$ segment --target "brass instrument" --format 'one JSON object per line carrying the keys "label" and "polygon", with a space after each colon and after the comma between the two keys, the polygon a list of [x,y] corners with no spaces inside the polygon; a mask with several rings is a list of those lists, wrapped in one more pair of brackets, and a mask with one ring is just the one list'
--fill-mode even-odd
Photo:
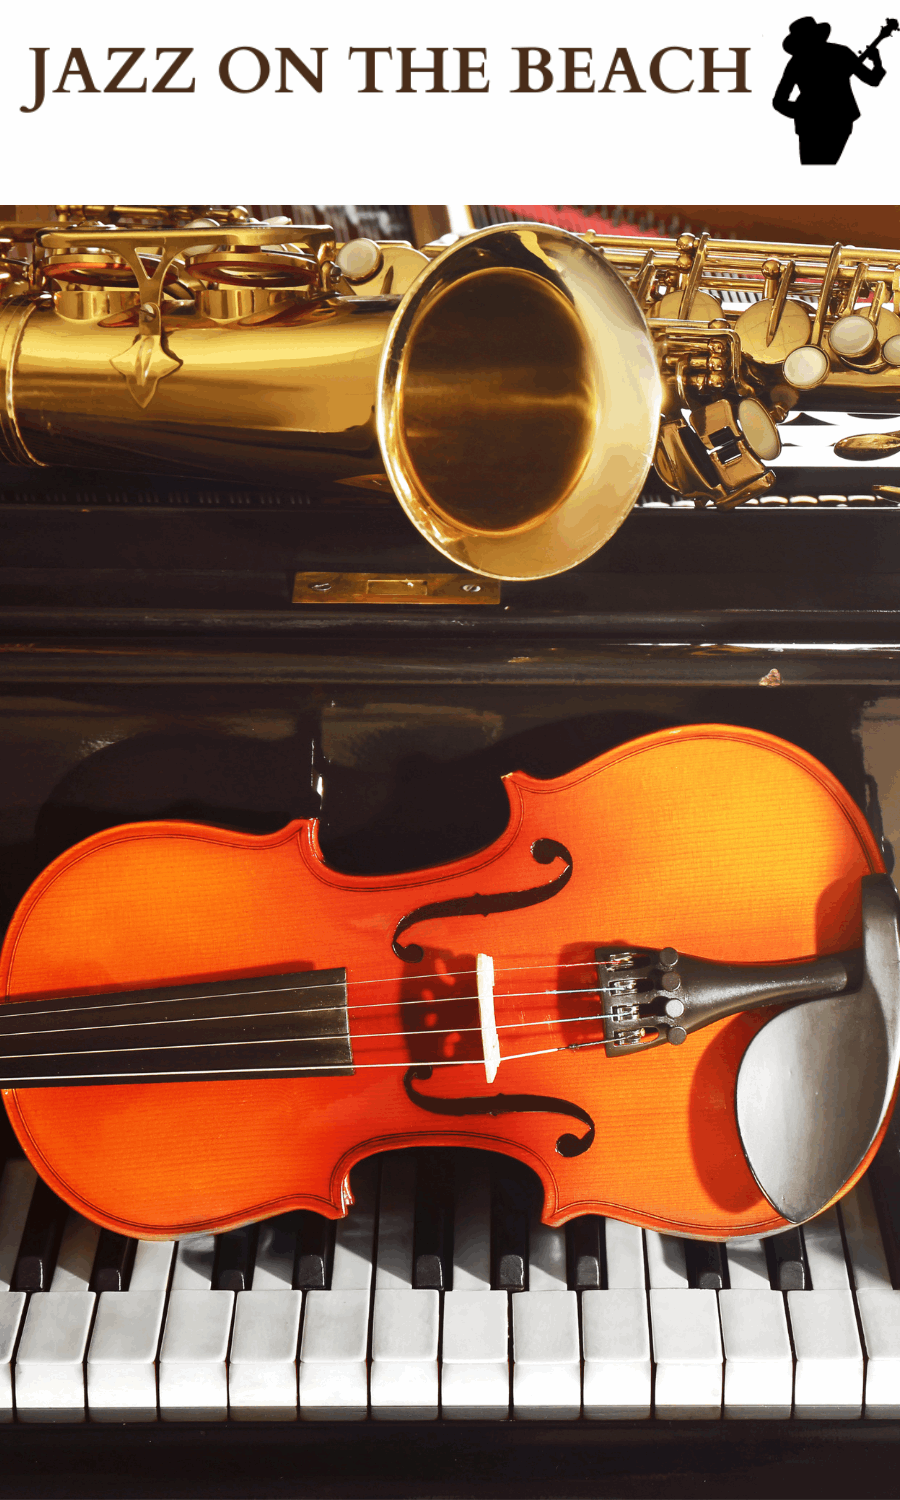
{"label": "brass instrument", "polygon": [[[363,240],[338,243],[330,227],[252,221],[245,210],[62,209],[59,226],[0,224],[0,459],[21,464],[58,464],[297,484],[310,488],[392,490],[422,535],[456,565],[496,579],[537,579],[567,570],[602,547],[634,504],[652,461],[664,482],[699,503],[730,507],[772,488],[780,422],[794,407],[896,412],[900,398],[900,252],[711,239],[578,236],[545,225],[514,223],[479,231],[447,247]],[[837,449],[855,460],[900,452],[900,433],[846,439]],[[759,299],[741,311],[721,305],[724,294],[751,291]],[[14,245],[31,242],[32,259],[14,259]]]}

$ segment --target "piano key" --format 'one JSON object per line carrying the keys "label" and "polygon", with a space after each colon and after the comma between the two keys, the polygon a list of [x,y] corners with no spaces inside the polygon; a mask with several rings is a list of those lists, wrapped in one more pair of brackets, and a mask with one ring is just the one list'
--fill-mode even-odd
{"label": "piano key", "polygon": [[139,1241],[136,1246],[133,1264],[129,1281],[129,1291],[167,1291],[172,1269],[172,1262],[176,1247],[174,1241]]}
{"label": "piano key", "polygon": [[859,1418],[862,1411],[863,1387],[863,1360],[852,1297],[849,1290],[825,1290],[813,1288],[805,1291],[791,1291],[787,1293],[788,1310],[796,1358],[794,1412],[798,1418]]}
{"label": "piano key", "polygon": [[684,1239],[685,1264],[689,1287],[717,1291],[725,1287],[727,1275],[723,1250],[722,1246],[716,1243]]}
{"label": "piano key", "polygon": [[491,1285],[491,1198],[490,1159],[484,1151],[467,1151],[457,1153],[455,1165],[455,1210],[453,1224],[453,1290],[461,1292],[489,1290]]}
{"label": "piano key", "polygon": [[412,1288],[416,1154],[409,1152],[387,1154],[383,1162],[378,1218],[377,1256],[372,1325],[372,1358],[370,1376],[370,1404],[373,1418],[431,1419],[437,1417],[439,1381],[437,1358],[439,1335],[439,1298],[436,1290]]}
{"label": "piano key", "polygon": [[387,1154],[382,1163],[381,1188],[378,1215],[378,1233],[375,1284],[378,1290],[408,1290],[412,1284],[413,1224],[415,1181],[415,1157],[412,1152],[400,1151]]}
{"label": "piano key", "polygon": [[567,1285],[567,1261],[565,1228],[545,1225],[541,1220],[539,1206],[534,1206],[529,1227],[529,1290],[533,1292],[556,1291],[566,1290]]}
{"label": "piano key", "polygon": [[840,1225],[836,1207],[830,1207],[804,1226],[802,1233],[805,1252],[812,1288],[821,1291],[837,1291],[848,1290],[850,1285],[844,1251]]}
{"label": "piano key", "polygon": [[792,1228],[766,1238],[765,1245],[769,1264],[771,1285],[773,1289],[784,1292],[804,1290],[808,1282],[804,1257],[804,1249],[799,1229]]}
{"label": "piano key", "polygon": [[509,1414],[509,1295],[501,1290],[454,1290],[445,1293],[443,1308],[441,1383],[441,1410],[444,1418],[505,1419]]}
{"label": "piano key", "polygon": [[137,1243],[134,1239],[103,1228],[99,1238],[94,1264],[91,1289],[97,1292],[126,1290]]}
{"label": "piano key", "polygon": [[447,1152],[428,1150],[419,1152],[417,1158],[414,1221],[413,1269],[412,1282],[415,1288],[443,1291],[449,1285],[452,1262],[452,1159]]}
{"label": "piano key", "polygon": [[840,1202],[840,1215],[844,1228],[854,1288],[858,1291],[891,1289],[892,1282],[869,1179],[865,1176]]}
{"label": "piano key", "polygon": [[377,1284],[374,1294],[370,1388],[372,1418],[432,1419],[438,1416],[439,1376],[437,1358],[438,1353],[440,1304],[439,1292],[427,1289],[382,1289]]}
{"label": "piano key", "polygon": [[530,1290],[511,1297],[513,1325],[513,1410],[515,1417],[523,1419],[577,1418],[581,1409],[581,1373],[577,1293],[569,1290]]}
{"label": "piano key", "polygon": [[900,1417],[900,1293],[893,1288],[869,1178],[865,1176],[841,1201],[839,1212],[844,1229],[852,1281],[854,1286],[865,1355],[864,1416],[870,1420]]}
{"label": "piano key", "polygon": [[688,1289],[688,1280],[684,1242],[676,1236],[668,1235],[651,1230],[645,1230],[645,1238],[650,1288],[659,1289]]}
{"label": "piano key", "polygon": [[300,1353],[298,1401],[300,1417],[308,1420],[337,1419],[362,1420],[367,1416],[368,1386],[366,1358],[369,1338],[370,1294],[368,1289],[333,1289],[329,1291],[311,1291],[306,1293]]}
{"label": "piano key", "polygon": [[651,1409],[652,1362],[646,1291],[634,1288],[612,1288],[605,1290],[585,1290],[581,1296],[582,1330],[584,1355],[583,1396],[585,1417],[612,1420],[649,1418]]}
{"label": "piano key", "polygon": [[782,1293],[767,1289],[732,1288],[719,1291],[718,1300],[725,1360],[723,1410],[726,1418],[790,1418],[793,1392],[793,1359]]}
{"label": "piano key", "polygon": [[216,1236],[216,1242],[212,1283],[214,1289],[239,1292],[250,1287],[257,1230],[256,1225],[245,1225]]}
{"label": "piano key", "polygon": [[869,1286],[858,1289],[856,1297],[866,1356],[864,1399],[864,1417],[871,1419],[897,1418],[900,1414],[900,1292],[888,1287]]}
{"label": "piano key", "polygon": [[68,1208],[42,1180],[38,1180],[34,1190],[21,1241],[14,1277],[15,1290],[46,1291],[49,1285]]}
{"label": "piano key", "polygon": [[[88,1408],[92,1421],[156,1421],[158,1414],[157,1361],[163,1317],[175,1246],[172,1241],[136,1241],[128,1291],[105,1291],[100,1294],[88,1351],[86,1378]],[[97,1278],[97,1261],[93,1272]]]}
{"label": "piano key", "polygon": [[112,1422],[129,1421],[147,1422],[157,1420],[157,1355],[166,1300],[166,1288],[137,1290],[133,1286],[126,1291],[105,1291],[99,1294],[96,1315],[87,1356],[86,1377],[88,1409],[92,1420]]}
{"label": "piano key", "polygon": [[224,1421],[228,1414],[228,1394],[226,1365],[234,1308],[235,1293],[225,1290],[175,1288],[174,1281],[180,1266],[176,1260],[159,1357],[159,1407],[161,1419],[171,1421]]}
{"label": "piano key", "polygon": [[15,1387],[17,1415],[20,1421],[81,1422],[85,1421],[85,1380],[83,1364],[96,1302],[96,1293],[85,1290],[50,1291],[30,1297],[15,1364]]}
{"label": "piano key", "polygon": [[295,1287],[301,1289],[323,1289],[327,1286],[334,1235],[332,1224],[321,1215],[314,1212],[302,1210],[297,1213],[297,1239],[293,1281]]}
{"label": "piano key", "polygon": [[89,1290],[96,1253],[101,1230],[99,1226],[70,1209],[67,1214],[50,1287],[50,1292],[83,1292]]}
{"label": "piano key", "polygon": [[237,1294],[229,1363],[228,1383],[230,1416],[237,1420],[296,1420],[298,1407],[297,1362],[299,1332],[303,1292],[299,1290],[245,1290]]}
{"label": "piano key", "polygon": [[[655,1409],[657,1417],[683,1419],[718,1417],[721,1413],[723,1381],[723,1360],[716,1292],[710,1290],[690,1289],[683,1283],[677,1287],[654,1285],[654,1261],[650,1260],[650,1321],[653,1352],[656,1366]],[[665,1264],[667,1274],[674,1274],[670,1258]],[[647,1231],[649,1260],[651,1231]]]}
{"label": "piano key", "polygon": [[351,1176],[351,1185],[354,1195],[354,1202],[345,1218],[336,1222],[331,1281],[332,1290],[351,1290],[368,1291],[372,1281],[377,1198],[379,1189],[381,1164],[378,1158],[369,1158],[354,1167]]}
{"label": "piano key", "polygon": [[21,1158],[12,1158],[6,1162],[0,1181],[0,1293],[10,1291],[13,1282],[22,1238],[37,1179],[35,1171],[29,1162]]}
{"label": "piano key", "polygon": [[0,1424],[13,1421],[13,1392],[12,1361],[27,1300],[27,1293],[4,1290],[0,1293]]}
{"label": "piano key", "polygon": [[496,1157],[492,1164],[492,1213],[491,1236],[492,1258],[491,1284],[497,1289],[519,1291],[525,1288],[528,1265],[528,1225],[534,1190],[533,1182],[520,1164],[508,1158]]}
{"label": "piano key", "polygon": [[256,1252],[252,1278],[252,1289],[257,1290],[288,1290],[292,1289],[297,1244],[298,1212],[290,1212],[266,1221],[259,1226]]}
{"label": "piano key", "polygon": [[735,1239],[727,1241],[725,1248],[729,1285],[731,1289],[745,1291],[754,1290],[767,1291],[771,1288],[768,1266],[764,1244],[760,1238],[749,1237],[745,1239]]}
{"label": "piano key", "polygon": [[211,1289],[215,1262],[216,1236],[206,1233],[198,1233],[182,1237],[177,1243],[171,1285],[173,1291],[198,1291]]}
{"label": "piano key", "polygon": [[606,1219],[604,1225],[607,1287],[611,1290],[629,1290],[645,1288],[647,1283],[645,1257],[644,1233],[640,1227],[611,1219]]}
{"label": "piano key", "polygon": [[590,1214],[570,1221],[566,1227],[570,1285],[577,1291],[601,1288],[603,1284],[602,1263],[602,1243],[603,1221],[599,1216]]}

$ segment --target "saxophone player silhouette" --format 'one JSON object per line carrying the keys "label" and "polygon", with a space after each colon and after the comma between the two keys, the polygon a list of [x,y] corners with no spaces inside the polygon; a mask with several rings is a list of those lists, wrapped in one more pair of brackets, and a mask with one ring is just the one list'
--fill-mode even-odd
{"label": "saxophone player silhouette", "polygon": [[854,76],[870,86],[878,86],[886,75],[878,50],[879,43],[899,27],[896,20],[887,22],[875,42],[858,55],[849,48],[828,42],[831,26],[806,15],[792,23],[782,45],[791,57],[773,98],[773,108],[793,121],[799,140],[801,165],[832,165],[838,162],[860,113],[851,85]]}

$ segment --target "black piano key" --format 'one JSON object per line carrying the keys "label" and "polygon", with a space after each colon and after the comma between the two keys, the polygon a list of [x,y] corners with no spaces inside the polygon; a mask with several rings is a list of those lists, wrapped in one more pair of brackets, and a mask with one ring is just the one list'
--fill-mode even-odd
{"label": "black piano key", "polygon": [[683,1243],[687,1273],[690,1288],[720,1290],[728,1286],[728,1280],[725,1259],[721,1245],[715,1243],[684,1239]]}
{"label": "black piano key", "polygon": [[452,1238],[453,1162],[449,1153],[423,1149],[417,1156],[414,1219],[412,1286],[421,1289],[448,1290],[452,1284],[453,1246]]}
{"label": "black piano key", "polygon": [[603,1288],[603,1261],[604,1241],[603,1220],[596,1215],[587,1215],[569,1222],[566,1228],[568,1271],[568,1286],[577,1291]]}
{"label": "black piano key", "polygon": [[23,1233],[15,1269],[13,1288],[20,1291],[46,1291],[50,1286],[68,1207],[40,1178],[36,1185]]}
{"label": "black piano key", "polygon": [[293,1282],[295,1288],[307,1290],[325,1289],[329,1286],[334,1239],[334,1223],[311,1211],[301,1210],[296,1214],[297,1234]]}
{"label": "black piano key", "polygon": [[258,1225],[246,1225],[216,1236],[216,1243],[212,1285],[215,1290],[240,1291],[248,1289],[251,1284],[253,1263],[258,1229]]}
{"label": "black piano key", "polygon": [[529,1243],[528,1229],[534,1186],[528,1170],[512,1159],[499,1158],[494,1161],[492,1175],[491,1259],[492,1265],[492,1288],[511,1291],[525,1290],[527,1286]]}
{"label": "black piano key", "polygon": [[771,1284],[776,1291],[792,1291],[808,1289],[810,1282],[800,1230],[793,1228],[770,1237],[764,1241]]}
{"label": "black piano key", "polygon": [[98,1241],[91,1281],[91,1290],[98,1292],[127,1290],[137,1244],[137,1240],[103,1228]]}

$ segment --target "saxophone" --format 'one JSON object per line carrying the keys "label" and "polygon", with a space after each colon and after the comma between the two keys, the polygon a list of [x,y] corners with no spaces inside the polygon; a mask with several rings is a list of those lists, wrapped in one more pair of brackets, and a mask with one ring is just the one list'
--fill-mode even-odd
{"label": "saxophone", "polygon": [[[455,565],[494,579],[538,579],[563,572],[595,553],[620,525],[638,497],[652,462],[664,483],[698,503],[731,507],[771,489],[781,421],[795,408],[895,412],[900,394],[900,252],[837,246],[772,245],[683,234],[677,240],[579,235],[538,223],[510,223],[475,232],[447,247],[367,240],[339,242],[330,227],[254,221],[244,209],[60,208],[58,224],[0,224],[0,460],[25,465],[58,464],[293,485],[335,496],[349,488],[392,492],[421,534]],[[838,451],[856,460],[900,451],[900,434],[847,438]],[[738,312],[722,300],[735,290],[757,298]]]}

